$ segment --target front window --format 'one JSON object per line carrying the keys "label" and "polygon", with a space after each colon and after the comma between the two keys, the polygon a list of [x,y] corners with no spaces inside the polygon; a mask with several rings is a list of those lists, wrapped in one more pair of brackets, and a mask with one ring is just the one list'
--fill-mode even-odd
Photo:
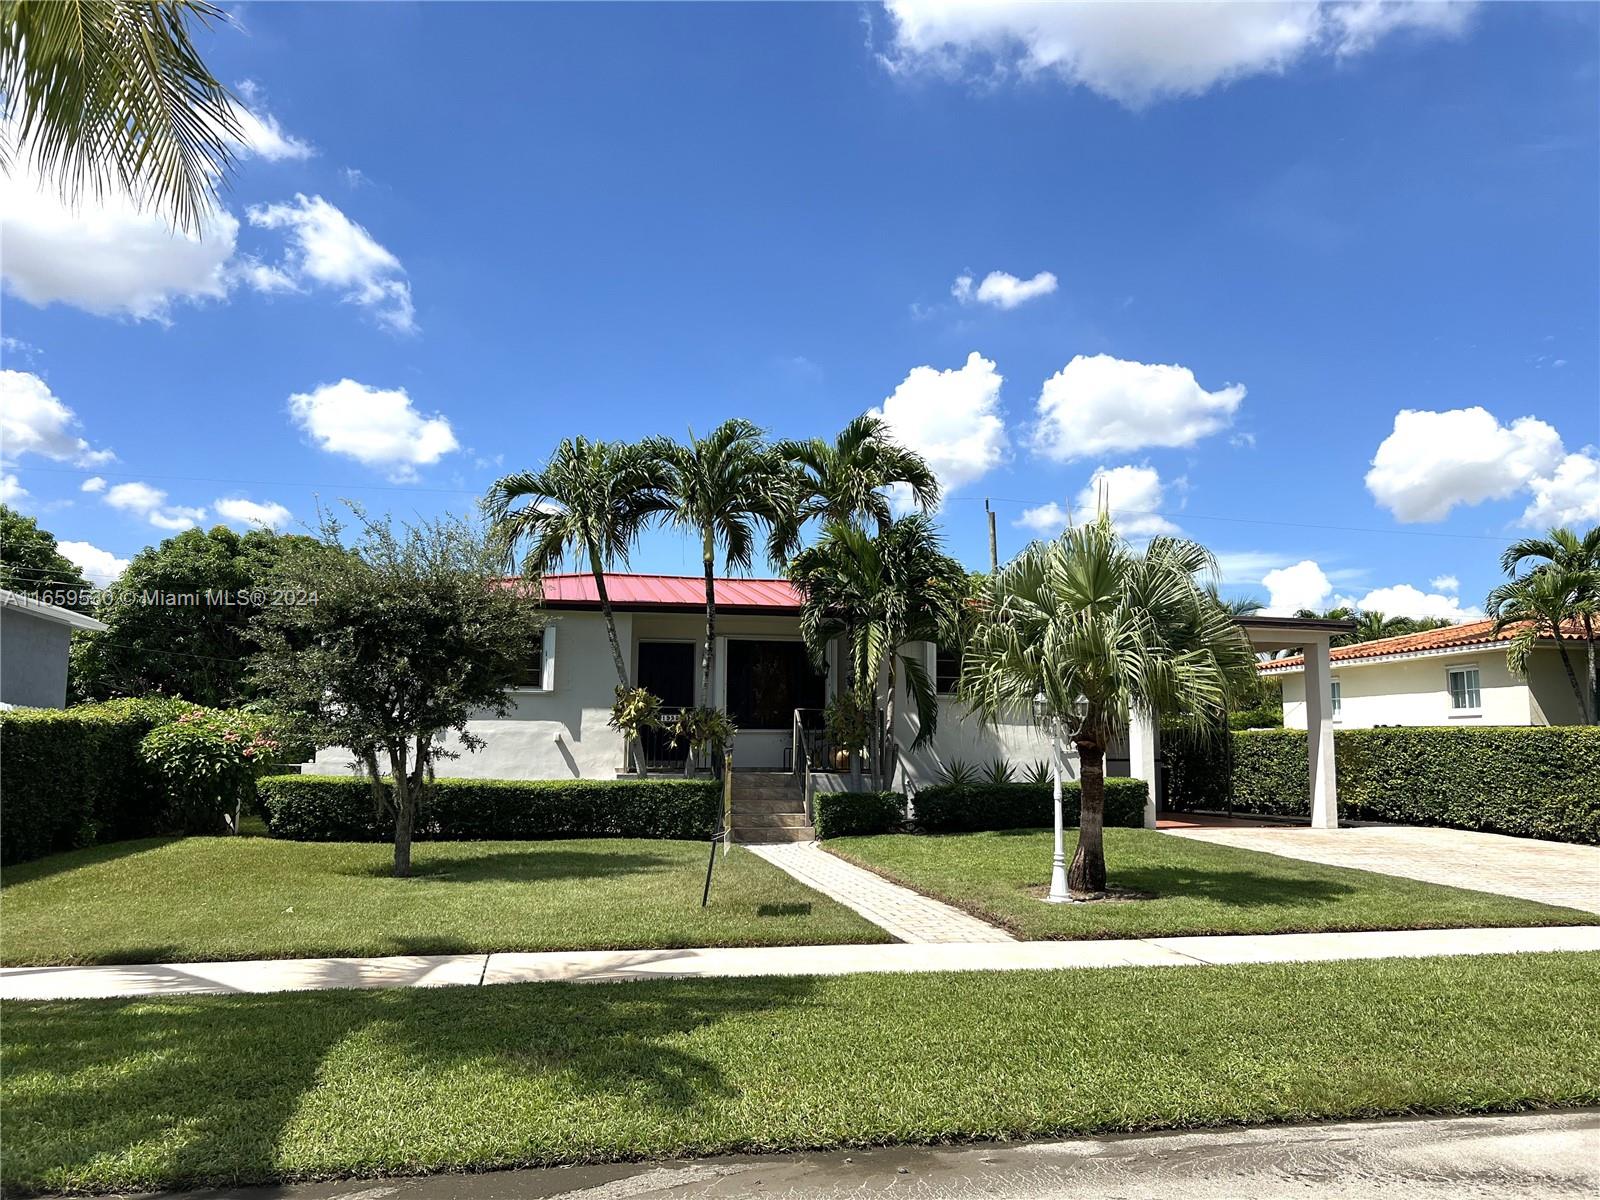
{"label": "front window", "polygon": [[543,642],[541,638],[518,680],[518,686],[525,689],[541,690],[545,689],[545,654]]}
{"label": "front window", "polygon": [[954,695],[958,689],[961,667],[961,652],[959,648],[938,646],[936,650],[935,671],[936,691],[942,695]]}
{"label": "front window", "polygon": [[1331,707],[1332,715],[1336,720],[1341,716],[1342,704],[1341,686],[1340,681],[1334,679],[1331,683]]}
{"label": "front window", "polygon": [[826,675],[815,670],[805,646],[800,641],[770,641],[731,639],[727,644],[727,712],[741,730],[788,730],[792,725],[796,708],[821,709],[826,705]]}
{"label": "front window", "polygon": [[1475,667],[1451,668],[1448,673],[1448,683],[1452,710],[1466,712],[1479,710],[1481,705],[1479,669]]}

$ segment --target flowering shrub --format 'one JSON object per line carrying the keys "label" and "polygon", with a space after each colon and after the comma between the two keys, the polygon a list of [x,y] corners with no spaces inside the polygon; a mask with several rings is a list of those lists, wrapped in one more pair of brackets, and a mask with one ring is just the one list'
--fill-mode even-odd
{"label": "flowering shrub", "polygon": [[254,797],[256,777],[273,764],[284,741],[277,722],[260,714],[192,707],[175,719],[150,731],[139,743],[139,756],[165,787],[170,826],[194,833],[217,833],[228,823],[236,831],[244,801]]}

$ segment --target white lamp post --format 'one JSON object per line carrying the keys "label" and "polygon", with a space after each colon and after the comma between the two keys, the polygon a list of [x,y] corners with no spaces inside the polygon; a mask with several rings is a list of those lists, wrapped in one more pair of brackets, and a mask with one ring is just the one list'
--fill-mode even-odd
{"label": "white lamp post", "polygon": [[[1053,712],[1043,692],[1035,694],[1033,705],[1036,720],[1048,723],[1051,740],[1054,811],[1054,845],[1050,889],[1045,899],[1047,903],[1073,903],[1067,884],[1067,867],[1064,849],[1064,822],[1062,789],[1061,724],[1059,715]],[[1087,703],[1081,696],[1072,705],[1074,722],[1080,724],[1087,710]]]}

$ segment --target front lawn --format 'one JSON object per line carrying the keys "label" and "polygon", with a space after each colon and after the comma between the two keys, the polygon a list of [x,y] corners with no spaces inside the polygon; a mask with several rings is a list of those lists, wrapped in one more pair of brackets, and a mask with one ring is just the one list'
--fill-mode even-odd
{"label": "front lawn", "polygon": [[415,876],[407,881],[391,878],[392,847],[380,844],[287,842],[260,838],[191,838],[128,842],[99,846],[7,868],[0,896],[0,961],[7,965],[202,961],[319,956],[362,956],[494,951],[804,944],[892,941],[875,926],[742,849],[718,857],[710,907],[699,907],[709,849],[706,842],[616,839],[533,842],[428,842],[414,846]]}
{"label": "front lawn", "polygon": [[[948,835],[890,835],[829,839],[824,847],[846,859],[1003,926],[1029,940],[1597,923],[1595,915],[1486,893],[1451,888],[1374,873],[1320,865],[1142,830],[1114,828],[1104,831],[1110,885],[1154,895],[1155,899],[1056,905],[1041,903],[1050,875],[1052,834],[1040,829]],[[1077,832],[1069,830],[1066,851],[1070,863]]]}
{"label": "front lawn", "polygon": [[1467,1112],[1600,1102],[1600,1010],[1592,1002],[1600,955],[1541,955],[1215,967],[562,984],[7,1005],[1,1064],[6,1082],[0,1179],[10,1189],[122,1190],[712,1153],[1436,1112]]}

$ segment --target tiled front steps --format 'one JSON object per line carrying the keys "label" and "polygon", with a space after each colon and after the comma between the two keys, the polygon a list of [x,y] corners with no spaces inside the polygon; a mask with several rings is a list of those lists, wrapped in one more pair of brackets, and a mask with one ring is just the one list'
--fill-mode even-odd
{"label": "tiled front steps", "polygon": [[789,772],[766,772],[734,771],[733,779],[731,834],[734,843],[746,845],[796,843],[811,842],[816,832],[806,818],[802,781],[799,776]]}

